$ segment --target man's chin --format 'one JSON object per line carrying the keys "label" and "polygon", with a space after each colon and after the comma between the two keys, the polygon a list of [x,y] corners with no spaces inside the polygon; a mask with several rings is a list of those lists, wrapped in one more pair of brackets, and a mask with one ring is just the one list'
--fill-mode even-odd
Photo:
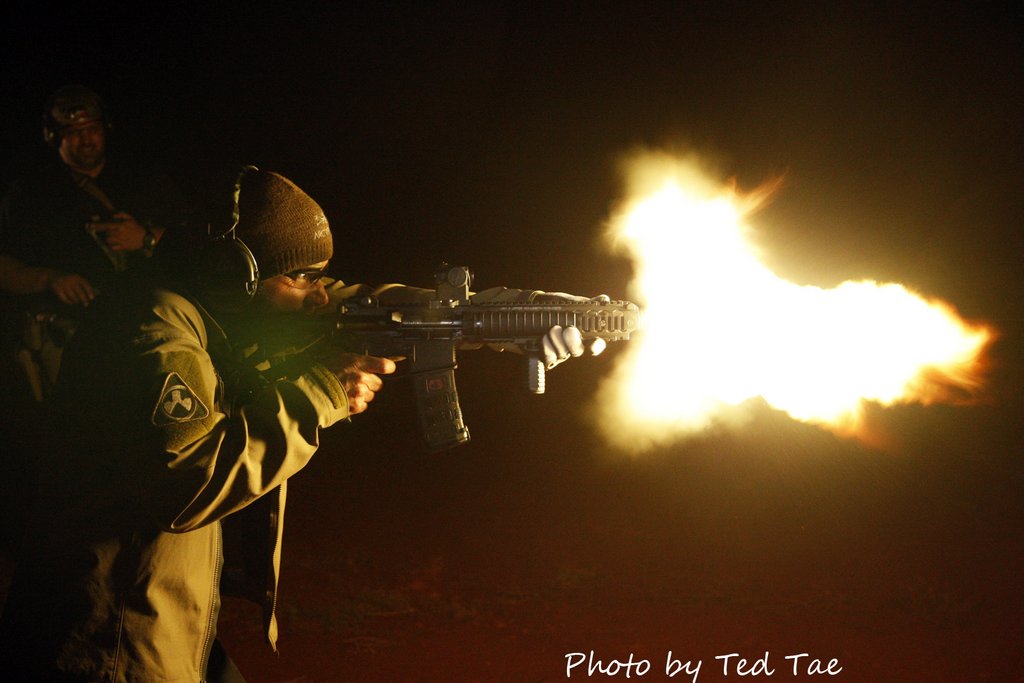
{"label": "man's chin", "polygon": [[96,156],[82,157],[76,158],[73,165],[76,170],[84,173],[88,173],[96,170],[102,167],[105,161],[105,157],[97,155]]}

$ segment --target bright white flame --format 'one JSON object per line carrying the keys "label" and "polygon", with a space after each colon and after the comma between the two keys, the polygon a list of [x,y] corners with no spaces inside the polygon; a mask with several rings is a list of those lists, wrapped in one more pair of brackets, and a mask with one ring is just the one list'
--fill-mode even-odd
{"label": "bright white flame", "polygon": [[762,199],[755,195],[745,197],[708,179],[695,163],[647,155],[632,164],[630,198],[610,224],[610,238],[635,260],[636,277],[630,295],[642,307],[642,334],[627,346],[603,396],[617,397],[603,406],[601,423],[613,443],[636,450],[706,428],[727,410],[757,396],[797,419],[818,423],[847,435],[858,432],[865,400],[888,406],[900,402],[930,403],[949,397],[949,388],[976,389],[982,353],[993,334],[986,327],[967,324],[945,303],[927,300],[896,283],[846,282],[833,289],[798,285],[780,278],[761,263],[743,217]]}

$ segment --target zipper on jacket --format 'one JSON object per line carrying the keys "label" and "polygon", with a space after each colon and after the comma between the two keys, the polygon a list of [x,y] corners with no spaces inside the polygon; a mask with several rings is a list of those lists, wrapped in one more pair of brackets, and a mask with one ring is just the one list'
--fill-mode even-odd
{"label": "zipper on jacket", "polygon": [[265,609],[269,608],[269,612],[265,617],[266,632],[267,639],[273,651],[277,651],[278,626],[276,619],[276,610],[278,594],[278,554],[280,550],[279,543],[282,532],[285,485],[281,484],[276,493],[276,509],[271,510],[268,521],[270,525],[269,533],[272,540],[269,555],[268,579],[266,588],[269,594],[265,597],[264,604]]}
{"label": "zipper on jacket", "polygon": [[210,595],[209,614],[203,645],[203,653],[200,665],[200,672],[205,682],[208,664],[212,649],[214,632],[219,610],[219,588],[220,576],[223,563],[222,529],[219,521],[211,525],[214,529],[216,548],[216,558]]}

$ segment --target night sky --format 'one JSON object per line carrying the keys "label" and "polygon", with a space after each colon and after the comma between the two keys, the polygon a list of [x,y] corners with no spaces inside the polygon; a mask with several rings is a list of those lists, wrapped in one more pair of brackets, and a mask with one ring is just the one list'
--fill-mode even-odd
{"label": "night sky", "polygon": [[[336,235],[333,272],[351,283],[393,281],[425,286],[440,260],[472,266],[478,287],[501,285],[625,297],[631,266],[601,245],[603,225],[622,194],[619,161],[637,148],[697,152],[746,190],[782,176],[783,188],[752,220],[772,269],[795,282],[827,286],[858,278],[896,281],[954,304],[965,318],[987,321],[999,330],[984,406],[880,411],[873,418],[902,445],[899,453],[880,453],[767,410],[741,431],[716,431],[632,461],[605,449],[578,413],[598,388],[604,359],[571,363],[551,374],[549,395],[537,400],[518,394],[518,369],[508,358],[473,354],[459,371],[464,410],[475,440],[456,454],[430,458],[417,452],[411,414],[397,383],[361,423],[333,429],[318,460],[298,478],[295,507],[290,524],[308,528],[311,518],[344,534],[318,562],[366,557],[370,568],[339,575],[341,585],[390,586],[436,629],[361,621],[354,629],[388,630],[391,647],[349,653],[351,680],[556,680],[565,677],[565,653],[603,645],[607,657],[683,650],[697,614],[713,631],[691,636],[690,654],[706,658],[740,649],[754,657],[774,646],[770,614],[787,624],[788,648],[810,641],[847,656],[844,680],[1020,680],[1021,586],[1012,569],[1024,558],[1022,434],[1021,271],[1024,170],[1024,10],[1018,2],[990,11],[955,2],[893,11],[884,3],[715,3],[460,3],[272,4],[265,8],[158,2],[137,11],[22,3],[6,7],[2,29],[0,176],[5,183],[46,151],[39,134],[40,102],[59,85],[80,81],[106,96],[115,124],[112,143],[152,156],[197,194],[212,171],[241,161],[286,174],[322,204]],[[450,623],[474,625],[486,662],[435,642],[450,625],[410,578],[440,557],[439,593],[476,597],[475,607]],[[321,680],[284,640],[282,659],[250,681]],[[505,609],[505,623],[526,623],[519,606],[549,627],[546,638],[510,640],[491,617]],[[678,620],[655,609],[660,637],[636,625],[650,601],[681,605]],[[497,601],[505,580],[530,587],[520,603]],[[328,547],[296,533],[296,558]],[[328,523],[318,518],[334,495],[348,496]],[[764,596],[789,585],[791,610]],[[298,558],[292,574],[324,585]],[[541,606],[560,605],[575,618],[551,616]],[[400,667],[420,653],[418,673]]]}

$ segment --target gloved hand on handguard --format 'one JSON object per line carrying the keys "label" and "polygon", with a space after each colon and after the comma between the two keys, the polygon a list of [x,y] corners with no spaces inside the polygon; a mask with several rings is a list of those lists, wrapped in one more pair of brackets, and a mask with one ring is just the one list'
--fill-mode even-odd
{"label": "gloved hand on handguard", "polygon": [[[541,341],[541,356],[545,369],[550,370],[571,357],[578,357],[588,354],[596,357],[606,348],[607,342],[599,337],[584,341],[578,328],[571,326],[563,327],[555,324],[544,336]],[[573,295],[561,292],[546,292],[534,290],[520,290],[497,287],[474,294],[473,301],[477,303],[503,301],[507,302],[516,301],[535,303],[585,303],[591,301],[609,302],[611,298],[606,295],[591,297]],[[523,349],[511,344],[491,345],[495,350],[523,353]]]}
{"label": "gloved hand on handguard", "polygon": [[[550,370],[571,357],[579,357],[587,353],[592,356],[596,356],[603,352],[607,345],[604,339],[596,338],[584,342],[579,330],[575,326],[564,327],[556,325],[549,330],[542,340],[543,358],[546,369]],[[610,298],[606,295],[601,295],[594,297],[585,297],[559,292],[536,292],[530,300],[536,302],[565,303],[585,303],[589,301],[609,302]]]}

